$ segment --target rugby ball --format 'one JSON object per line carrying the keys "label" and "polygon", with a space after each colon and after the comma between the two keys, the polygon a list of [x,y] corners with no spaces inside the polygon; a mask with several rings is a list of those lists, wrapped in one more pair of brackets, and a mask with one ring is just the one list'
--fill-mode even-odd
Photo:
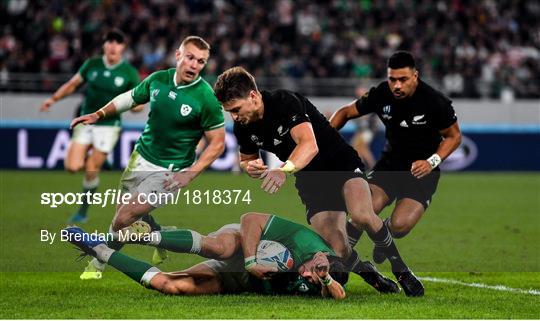
{"label": "rugby ball", "polygon": [[279,242],[266,240],[261,240],[258,245],[256,256],[257,263],[263,265],[267,266],[276,267],[280,271],[284,272],[289,270],[294,266],[294,261],[290,251],[283,245]]}

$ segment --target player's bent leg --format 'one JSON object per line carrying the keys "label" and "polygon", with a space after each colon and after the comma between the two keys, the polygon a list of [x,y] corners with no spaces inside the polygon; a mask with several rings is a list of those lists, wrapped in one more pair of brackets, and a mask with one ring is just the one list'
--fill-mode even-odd
{"label": "player's bent leg", "polygon": [[389,258],[393,271],[402,271],[409,270],[403,261],[395,244],[388,228],[378,216],[373,211],[371,201],[371,197],[367,182],[361,178],[354,178],[347,181],[344,186],[344,198],[355,227],[365,229],[368,235],[375,245],[373,258],[375,262],[379,264],[383,262],[385,258]]}
{"label": "player's bent leg", "polygon": [[358,229],[366,230],[371,233],[375,233],[376,231],[380,230],[383,224],[381,219],[374,213],[372,205],[371,196],[368,184],[363,178],[351,178],[343,185],[343,192],[345,203],[353,224]]}
{"label": "player's bent leg", "polygon": [[398,200],[390,218],[390,224],[389,228],[394,238],[401,238],[407,235],[418,222],[421,218],[425,212],[424,206],[419,202],[415,200],[408,198],[404,198],[399,200]]}
{"label": "player's bent leg", "polygon": [[85,166],[85,176],[83,179],[83,192],[86,196],[82,198],[82,203],[76,213],[69,219],[68,223],[83,223],[87,221],[87,213],[89,208],[91,196],[97,189],[99,185],[99,172],[105,160],[106,160],[107,154],[93,149],[89,157],[87,158]]}
{"label": "player's bent leg", "polygon": [[311,227],[330,245],[337,255],[345,259],[349,257],[351,249],[347,242],[346,221],[346,213],[341,211],[325,211],[314,214],[310,219]]}
{"label": "player's bent leg", "polygon": [[139,199],[139,194],[135,193],[126,204],[119,205],[116,214],[112,222],[112,230],[116,232],[130,225],[145,215],[146,215],[155,209],[155,207],[149,203],[143,202]]}
{"label": "player's bent leg", "polygon": [[371,190],[372,204],[374,212],[378,215],[386,206],[390,204],[390,199],[386,192],[380,187],[376,185],[372,184],[369,184],[370,190]]}
{"label": "player's bent leg", "polygon": [[65,170],[72,173],[76,173],[84,168],[87,152],[90,146],[89,144],[83,144],[76,142],[72,140],[68,148],[65,160],[64,161],[64,166]]}
{"label": "player's bent leg", "polygon": [[220,260],[231,258],[235,253],[241,249],[241,245],[240,224],[228,224],[216,231],[211,233],[207,236],[203,236],[201,250],[199,254],[204,257]]}
{"label": "player's bent leg", "polygon": [[151,287],[163,293],[175,295],[194,295],[217,294],[222,292],[222,286],[218,274],[202,262],[192,267],[183,271],[170,273],[160,273],[151,279],[150,284]]}
{"label": "player's bent leg", "polygon": [[[390,202],[390,198],[383,189],[373,184],[369,184],[371,192],[372,202],[374,212],[378,215]],[[357,229],[351,222],[351,219],[349,219],[346,225],[347,232],[349,245],[354,248],[358,242],[362,234],[362,230]]]}

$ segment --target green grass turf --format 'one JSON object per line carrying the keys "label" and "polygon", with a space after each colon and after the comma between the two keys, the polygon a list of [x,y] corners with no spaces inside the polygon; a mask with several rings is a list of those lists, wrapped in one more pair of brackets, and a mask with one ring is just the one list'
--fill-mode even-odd
{"label": "green grass turf", "polygon": [[[0,318],[206,318],[265,318],[320,318],[341,319],[374,318],[495,318],[540,318],[540,296],[429,282],[425,282],[426,297],[410,299],[403,295],[379,295],[356,276],[352,276],[347,288],[349,297],[342,302],[313,298],[291,297],[266,297],[255,295],[184,297],[167,296],[143,288],[123,275],[108,268],[101,281],[82,282],[77,278],[86,263],[73,260],[77,254],[70,244],[56,240],[52,245],[40,241],[40,229],[59,232],[68,217],[77,209],[76,205],[51,208],[40,204],[40,194],[46,192],[79,192],[81,176],[57,172],[2,171],[0,175]],[[411,234],[397,242],[403,257],[419,276],[441,278],[526,289],[540,289],[540,173],[464,173],[443,175],[438,191],[428,212]],[[259,188],[260,182],[241,175],[206,173],[192,184],[189,189],[235,189],[250,190],[252,203],[232,205],[186,205],[183,196],[180,203],[155,210],[155,217],[162,224],[196,229],[202,233],[211,232],[224,224],[238,221],[240,214],[248,211],[273,212],[305,224],[304,211],[291,181],[275,196],[264,195]],[[103,208],[91,207],[90,222],[84,225],[84,229],[105,231],[112,217],[113,206]],[[166,271],[180,270],[203,260],[197,256],[185,254],[172,254],[170,259],[159,268]],[[100,190],[117,187],[120,172],[107,172],[102,174]],[[153,249],[139,246],[127,246],[124,252],[144,260],[149,260]],[[368,257],[372,247],[364,237],[358,247],[363,257]],[[382,216],[390,215],[388,210]]]}

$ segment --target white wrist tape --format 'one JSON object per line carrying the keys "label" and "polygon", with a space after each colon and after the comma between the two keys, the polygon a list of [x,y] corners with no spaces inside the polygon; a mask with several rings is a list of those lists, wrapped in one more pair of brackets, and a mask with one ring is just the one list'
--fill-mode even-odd
{"label": "white wrist tape", "polygon": [[442,162],[441,157],[437,154],[435,153],[427,159],[427,161],[433,169],[438,166]]}
{"label": "white wrist tape", "polygon": [[128,91],[119,95],[115,97],[112,101],[116,109],[117,114],[118,113],[122,113],[131,109],[135,104],[135,103],[131,95],[131,90]]}

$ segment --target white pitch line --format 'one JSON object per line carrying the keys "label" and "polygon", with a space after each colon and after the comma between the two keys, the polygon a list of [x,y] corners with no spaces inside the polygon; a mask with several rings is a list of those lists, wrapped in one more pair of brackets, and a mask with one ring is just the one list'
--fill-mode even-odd
{"label": "white pitch line", "polygon": [[419,279],[423,281],[427,281],[431,282],[453,284],[460,285],[470,287],[481,288],[500,291],[519,293],[523,294],[540,295],[540,290],[530,289],[528,290],[508,287],[503,285],[489,285],[481,283],[468,283],[456,280],[450,279],[437,278],[429,277],[420,277]]}

